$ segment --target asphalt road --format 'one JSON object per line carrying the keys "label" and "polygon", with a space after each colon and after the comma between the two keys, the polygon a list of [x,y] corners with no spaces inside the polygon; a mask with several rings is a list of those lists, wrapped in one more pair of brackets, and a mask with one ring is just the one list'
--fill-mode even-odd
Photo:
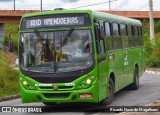
{"label": "asphalt road", "polygon": [[[139,90],[122,90],[115,94],[114,100],[110,106],[143,106],[151,103],[155,101],[160,100],[160,75],[156,75],[144,73],[142,77],[140,79],[140,85]],[[88,112],[88,111],[92,113],[96,112],[100,113],[106,109],[104,108],[96,105],[76,104],[60,104],[56,106],[51,107],[47,107],[41,103],[31,103],[23,104],[21,103],[21,99],[15,99],[8,101],[0,102],[0,106],[42,106],[43,110],[43,112],[52,112],[50,113],[44,113],[46,114],[50,114],[54,112],[55,114],[59,114],[64,115],[67,113],[62,113],[65,112],[70,112],[67,114],[75,114],[74,111],[77,114],[82,114],[80,115],[87,114],[86,111]],[[25,114],[24,115],[27,113],[15,113],[15,115],[21,114]],[[5,113],[5,115],[9,114],[10,113]],[[14,113],[11,114],[14,115]],[[78,110],[78,113],[77,112]]]}

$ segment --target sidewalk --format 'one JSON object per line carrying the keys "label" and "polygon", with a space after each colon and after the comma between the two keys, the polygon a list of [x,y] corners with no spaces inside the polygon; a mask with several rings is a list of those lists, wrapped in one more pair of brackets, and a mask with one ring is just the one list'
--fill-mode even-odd
{"label": "sidewalk", "polygon": [[146,70],[158,72],[160,72],[160,68],[146,68]]}

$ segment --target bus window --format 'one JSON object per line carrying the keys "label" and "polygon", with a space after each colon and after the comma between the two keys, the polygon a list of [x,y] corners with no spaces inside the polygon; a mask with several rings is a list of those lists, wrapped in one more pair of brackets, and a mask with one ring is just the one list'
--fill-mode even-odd
{"label": "bus window", "polygon": [[140,46],[140,39],[138,26],[135,26],[135,44],[136,46]]}
{"label": "bus window", "polygon": [[122,43],[120,35],[120,33],[119,29],[120,31],[119,26],[117,23],[113,23],[113,33],[114,45],[115,49],[122,49]]}
{"label": "bus window", "polygon": [[111,24],[109,22],[105,22],[105,32],[106,36],[111,36]]}
{"label": "bus window", "polygon": [[128,43],[127,30],[127,26],[124,24],[120,24],[121,35],[122,37],[123,48],[128,48]]}
{"label": "bus window", "polygon": [[104,41],[102,40],[100,40],[100,45],[101,53],[105,53],[104,45]]}
{"label": "bus window", "polygon": [[117,23],[113,23],[113,35],[115,36],[119,36],[120,35],[118,27],[118,24]]}
{"label": "bus window", "polygon": [[139,29],[140,42],[140,46],[143,46],[143,42],[142,31],[142,27],[138,27]]}
{"label": "bus window", "polygon": [[[100,39],[99,40],[100,49],[100,53],[102,54],[106,53],[105,52],[104,39]],[[99,35],[99,39],[100,38],[100,33]],[[105,29],[102,27],[100,27],[104,29],[103,30]],[[100,31],[100,30],[99,29],[99,31]]]}
{"label": "bus window", "polygon": [[135,46],[134,41],[134,27],[130,25],[128,25],[128,32],[129,44],[130,47],[134,47]]}
{"label": "bus window", "polygon": [[113,50],[113,41],[111,31],[111,23],[107,22],[106,21],[104,25],[105,29],[105,35],[106,33],[105,37],[104,42],[105,40],[105,47],[106,51]]}

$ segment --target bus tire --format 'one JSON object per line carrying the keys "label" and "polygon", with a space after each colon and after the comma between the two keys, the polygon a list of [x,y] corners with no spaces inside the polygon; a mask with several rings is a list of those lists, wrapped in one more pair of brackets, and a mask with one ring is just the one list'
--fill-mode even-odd
{"label": "bus tire", "polygon": [[42,103],[46,106],[53,106],[57,104],[56,102],[44,102]]}
{"label": "bus tire", "polygon": [[112,79],[110,78],[108,86],[108,97],[106,99],[102,100],[101,104],[105,106],[106,106],[112,103],[114,95],[114,84]]}
{"label": "bus tire", "polygon": [[134,90],[138,90],[139,86],[139,74],[138,69],[139,68],[135,67],[134,72],[134,82],[130,85],[130,89]]}

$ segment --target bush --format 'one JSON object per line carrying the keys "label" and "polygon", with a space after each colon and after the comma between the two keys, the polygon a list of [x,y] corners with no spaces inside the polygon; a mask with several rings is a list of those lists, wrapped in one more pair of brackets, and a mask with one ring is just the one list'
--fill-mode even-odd
{"label": "bush", "polygon": [[142,31],[143,29],[143,34],[148,34],[149,36],[149,21],[147,19],[143,19],[142,22],[142,27],[143,25]]}
{"label": "bush", "polygon": [[[14,43],[14,46],[16,50],[18,50],[18,39],[19,39],[19,33],[18,33],[19,24],[4,24],[4,31],[5,31],[5,41],[6,43],[9,43],[10,40],[11,39],[13,42]],[[9,40],[9,34],[10,34],[10,32],[11,32],[11,35]],[[11,31],[12,31],[12,32]]]}
{"label": "bush", "polygon": [[155,32],[156,33],[160,32],[160,20],[157,22],[156,22],[154,26]]}
{"label": "bush", "polygon": [[156,36],[152,41],[148,40],[145,41],[145,46],[146,56],[146,60],[145,61],[147,66],[152,67],[160,67],[160,35],[159,34],[157,35]]}

